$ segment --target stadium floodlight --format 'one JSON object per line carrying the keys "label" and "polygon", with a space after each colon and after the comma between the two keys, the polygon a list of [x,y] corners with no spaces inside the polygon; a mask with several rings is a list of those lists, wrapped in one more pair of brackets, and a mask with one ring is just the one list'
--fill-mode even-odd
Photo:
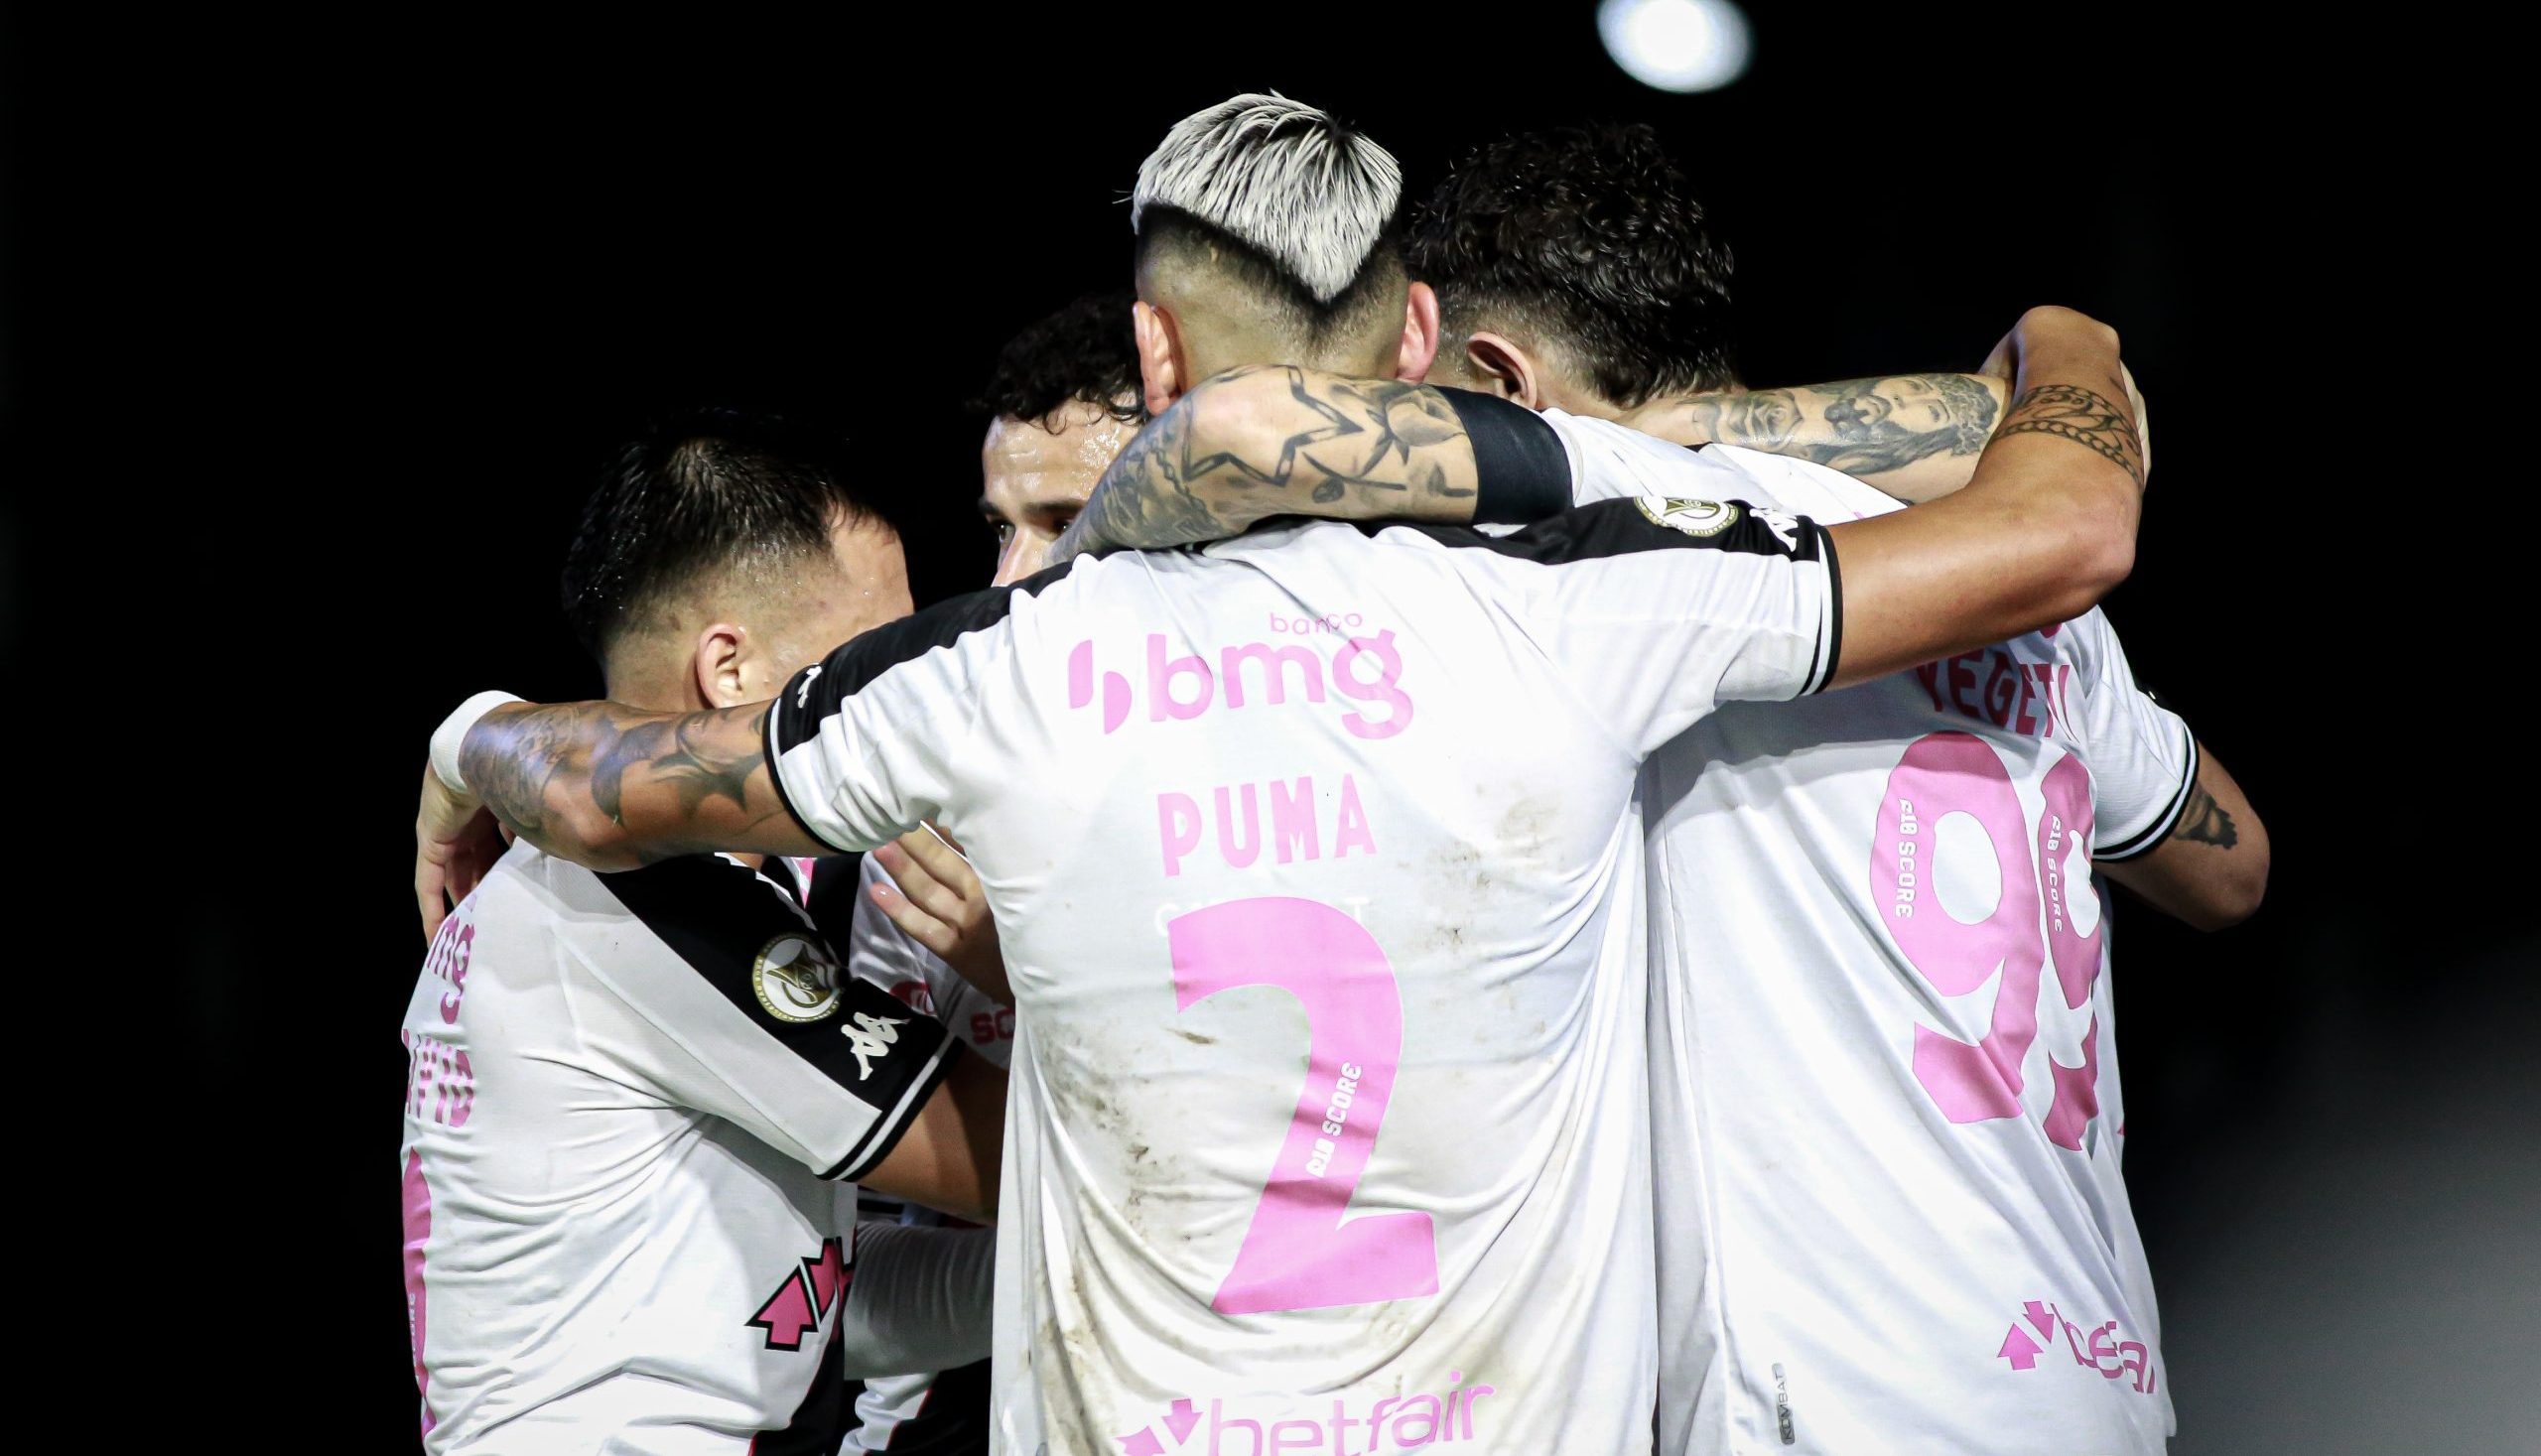
{"label": "stadium floodlight", "polygon": [[1600,37],[1617,66],[1637,80],[1656,89],[1683,93],[1715,89],[1736,80],[1747,67],[1752,48],[1748,21],[1731,0],[1602,0],[1597,15]]}

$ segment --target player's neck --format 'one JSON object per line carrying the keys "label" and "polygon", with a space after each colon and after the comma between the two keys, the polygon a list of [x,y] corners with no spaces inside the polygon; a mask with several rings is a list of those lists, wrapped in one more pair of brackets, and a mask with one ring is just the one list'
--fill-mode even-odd
{"label": "player's neck", "polygon": [[[1595,411],[1598,416],[1661,438],[1673,438],[1668,426],[1686,420],[1698,404],[1745,391],[1742,385],[1727,388],[1686,390],[1657,395],[1639,405],[1628,408],[1608,407]],[[1591,413],[1584,409],[1573,413]]]}
{"label": "player's neck", "polygon": [[[604,689],[608,701],[646,712],[689,713],[716,711],[727,705],[706,702],[693,682],[678,680],[655,682],[613,671],[607,674]],[[768,857],[758,853],[732,853],[727,857],[755,870],[763,867]]]}

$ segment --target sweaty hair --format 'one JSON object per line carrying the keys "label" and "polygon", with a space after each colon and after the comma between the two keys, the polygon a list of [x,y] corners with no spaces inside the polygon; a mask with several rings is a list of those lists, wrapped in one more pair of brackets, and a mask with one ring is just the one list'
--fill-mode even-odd
{"label": "sweaty hair", "polygon": [[1140,370],[1132,319],[1133,295],[1123,291],[1083,296],[1019,331],[1002,347],[985,391],[972,405],[988,415],[1042,423],[1071,402],[1098,406],[1116,420],[1131,424],[1144,420]]}
{"label": "sweaty hair", "polygon": [[1131,203],[1141,269],[1157,261],[1206,264],[1283,322],[1301,341],[1317,342],[1367,323],[1373,302],[1391,314],[1399,302],[1401,268],[1394,237],[1402,194],[1401,168],[1383,147],[1322,111],[1273,94],[1242,94],[1181,120],[1141,165]]}
{"label": "sweaty hair", "polygon": [[717,407],[662,417],[622,448],[587,503],[562,576],[562,607],[577,637],[605,669],[610,651],[627,631],[655,623],[679,596],[726,572],[771,586],[832,555],[832,533],[841,520],[881,520],[848,485],[845,442],[778,418]]}
{"label": "sweaty hair", "polygon": [[1485,328],[1556,346],[1586,369],[1598,394],[1618,406],[1632,407],[1669,392],[1723,388],[1736,382],[1729,324],[1731,253],[1706,229],[1704,212],[1651,127],[1606,125],[1524,133],[1478,148],[1453,166],[1411,222],[1405,250],[1412,275],[1437,291],[1445,334],[1459,339]]}

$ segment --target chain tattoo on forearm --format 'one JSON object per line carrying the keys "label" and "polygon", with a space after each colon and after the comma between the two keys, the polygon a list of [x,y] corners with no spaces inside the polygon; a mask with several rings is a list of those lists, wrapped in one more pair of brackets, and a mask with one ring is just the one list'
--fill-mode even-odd
{"label": "chain tattoo on forearm", "polygon": [[2034,387],[2014,401],[1997,439],[2025,433],[2040,433],[2068,440],[2096,452],[2127,470],[2140,488],[2145,482],[2141,442],[2129,408],[2091,390],[2074,385],[2053,384]]}
{"label": "chain tattoo on forearm", "polygon": [[[759,725],[763,705],[728,710],[711,718],[644,712],[609,703],[587,703],[492,715],[470,731],[460,752],[463,778],[499,821],[544,848],[577,821],[588,822],[592,809],[611,824],[621,825],[629,779],[670,785],[685,816],[716,799],[729,799],[742,814],[741,827],[765,821],[781,811],[772,805],[752,812],[749,780],[765,763]],[[638,848],[648,861],[704,847],[656,843]]]}
{"label": "chain tattoo on forearm", "polygon": [[[1261,491],[1294,502],[1293,488],[1306,485],[1302,501],[1353,515],[1382,515],[1384,495],[1464,498],[1475,492],[1449,483],[1445,454],[1464,438],[1461,423],[1440,392],[1420,385],[1313,377],[1294,365],[1243,370],[1196,390],[1149,426],[1117,459],[1052,553],[1056,559],[1107,546],[1157,548],[1227,537],[1266,513]],[[1208,451],[1204,415],[1225,386],[1273,370],[1285,377],[1294,427],[1269,452]]]}
{"label": "chain tattoo on forearm", "polygon": [[1879,475],[1939,455],[1965,457],[1981,452],[1993,431],[1997,408],[1993,396],[1977,381],[1955,373],[1856,379],[1813,387],[1699,396],[1685,402],[1688,424],[1695,438],[1800,458],[1864,478]]}

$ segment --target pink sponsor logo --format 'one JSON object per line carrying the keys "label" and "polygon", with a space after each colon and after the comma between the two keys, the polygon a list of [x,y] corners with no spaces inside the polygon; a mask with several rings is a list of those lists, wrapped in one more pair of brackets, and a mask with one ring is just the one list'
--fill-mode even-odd
{"label": "pink sponsor logo", "polygon": [[1284,617],[1275,611],[1269,614],[1269,626],[1272,635],[1345,634],[1355,632],[1363,626],[1364,619],[1359,612],[1344,612]]}
{"label": "pink sponsor logo", "polygon": [[445,1024],[456,1024],[465,993],[474,934],[472,897],[444,922],[429,949],[424,969],[427,974],[448,984],[451,989],[442,996],[439,1015]]}
{"label": "pink sponsor logo", "polygon": [[2021,1318],[2012,1322],[1995,1354],[2014,1372],[2034,1371],[2042,1354],[2051,1354],[2061,1339],[2075,1365],[2093,1370],[2102,1378],[2113,1381],[2131,1377],[2134,1391],[2150,1394],[2158,1385],[2156,1357],[2146,1343],[2126,1338],[2117,1320],[2110,1319],[2090,1328],[2087,1333],[2050,1301],[2032,1300],[2024,1303]]}
{"label": "pink sponsor logo", "polygon": [[1355,737],[1389,739],[1407,728],[1414,714],[1412,699],[1400,685],[1404,666],[1390,628],[1371,636],[1349,636],[1328,663],[1319,647],[1256,642],[1225,646],[1212,658],[1200,653],[1171,656],[1166,635],[1149,632],[1143,642],[1142,693],[1122,672],[1097,669],[1094,640],[1080,640],[1068,658],[1068,701],[1070,709],[1089,709],[1099,700],[1105,734],[1113,733],[1129,722],[1141,698],[1146,723],[1192,721],[1210,712],[1285,706],[1292,702],[1339,708],[1338,698],[1361,706],[1342,709],[1341,726]]}
{"label": "pink sponsor logo", "polygon": [[1204,1406],[1192,1397],[1176,1398],[1153,1422],[1116,1438],[1122,1456],[1355,1456],[1477,1439],[1477,1407],[1482,1398],[1496,1393],[1496,1387],[1481,1383],[1465,1384],[1461,1371],[1452,1371],[1445,1392],[1379,1396],[1361,1405],[1340,1397],[1332,1398],[1328,1416],[1308,1418],[1286,1414],[1294,1404],[1265,1414],[1263,1403],[1237,1399],[1234,1408],[1255,1410],[1252,1416],[1230,1413],[1230,1401],[1211,1397]]}

